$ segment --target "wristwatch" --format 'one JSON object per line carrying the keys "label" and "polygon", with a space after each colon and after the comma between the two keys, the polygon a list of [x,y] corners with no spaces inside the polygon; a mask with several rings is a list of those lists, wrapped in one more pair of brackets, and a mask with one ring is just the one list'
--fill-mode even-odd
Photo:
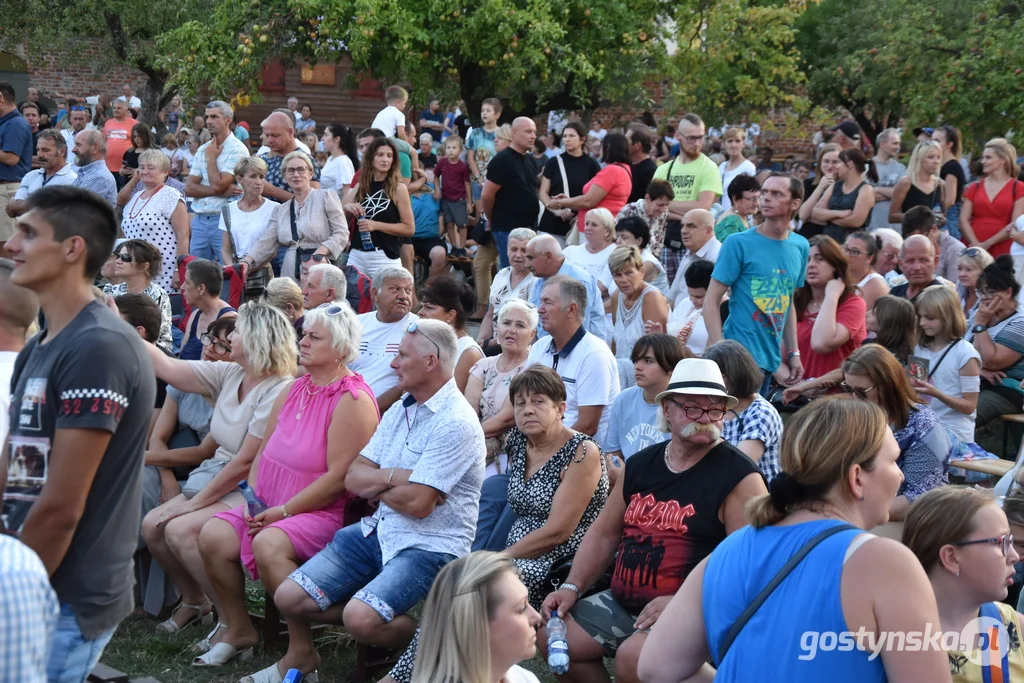
{"label": "wristwatch", "polygon": [[291,516],[288,512],[284,504],[280,506],[282,513],[282,519],[286,519],[290,517]]}
{"label": "wristwatch", "polygon": [[565,589],[570,590],[576,594],[577,600],[580,596],[580,591],[579,587],[572,583],[564,582],[559,586],[558,590],[561,590]]}
{"label": "wristwatch", "polygon": [[791,351],[791,352],[787,354],[786,358],[787,362],[793,358],[794,357],[800,357],[801,355],[799,351]]}
{"label": "wristwatch", "polygon": [[973,334],[979,334],[988,330],[988,326],[981,324],[976,324],[972,329]]}

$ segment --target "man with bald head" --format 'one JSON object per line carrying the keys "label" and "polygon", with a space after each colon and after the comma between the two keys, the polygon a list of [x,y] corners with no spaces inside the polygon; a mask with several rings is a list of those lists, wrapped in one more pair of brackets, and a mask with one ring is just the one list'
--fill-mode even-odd
{"label": "man with bald head", "polygon": [[890,292],[891,295],[907,299],[913,303],[916,299],[928,286],[944,283],[935,277],[935,271],[938,261],[938,255],[932,241],[925,235],[915,234],[905,239],[900,254],[900,268],[908,282],[892,288]]}
{"label": "man with bald head", "polygon": [[538,185],[535,168],[530,154],[536,137],[536,126],[532,119],[518,116],[512,123],[512,141],[509,147],[495,155],[487,167],[487,175],[480,200],[481,209],[488,222],[488,227],[495,241],[501,268],[509,267],[507,248],[509,232],[517,228],[536,229],[538,214]]}
{"label": "man with bald head", "polygon": [[[266,163],[268,168],[263,191],[264,196],[281,203],[291,200],[293,195],[282,172],[282,163],[285,156],[294,151],[301,150],[295,137],[295,122],[293,117],[275,109],[262,124],[263,138],[269,151],[258,156]],[[309,158],[314,168],[311,187],[320,188],[320,167],[312,156],[305,152]]]}
{"label": "man with bald head", "polygon": [[679,265],[668,294],[669,300],[673,302],[688,296],[685,281],[685,273],[692,262],[699,259],[716,263],[722,244],[714,234],[714,216],[710,211],[703,209],[692,209],[685,214],[682,220],[681,237],[684,249],[679,261]]}
{"label": "man with bald head", "polygon": [[76,135],[73,149],[78,176],[72,185],[97,193],[115,207],[117,191],[115,179],[108,169],[106,163],[106,143],[103,133],[98,130],[84,130]]}
{"label": "man with bald head", "polygon": [[[589,332],[607,341],[611,338],[605,322],[605,315],[600,292],[596,279],[586,271],[566,261],[560,245],[553,235],[542,233],[533,238],[527,243],[526,256],[530,269],[537,279],[531,290],[530,301],[536,306],[540,306],[541,292],[548,278],[558,275],[563,275],[584,283],[587,291],[587,304],[585,308],[585,315],[581,315],[584,328]],[[537,329],[538,338],[549,334],[541,328]]]}

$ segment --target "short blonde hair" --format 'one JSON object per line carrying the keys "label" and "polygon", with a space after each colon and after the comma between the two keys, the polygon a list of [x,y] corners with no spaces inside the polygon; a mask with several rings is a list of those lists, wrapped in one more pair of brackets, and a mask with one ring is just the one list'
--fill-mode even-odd
{"label": "short blonde hair", "polygon": [[511,125],[507,124],[503,124],[502,126],[499,126],[495,133],[495,138],[505,140],[511,143],[512,139]]}
{"label": "short blonde hair", "polygon": [[746,136],[745,131],[741,128],[737,126],[732,126],[726,129],[722,137],[723,141],[735,139],[745,140]]}
{"label": "short blonde hair", "polygon": [[608,231],[608,240],[613,243],[616,238],[615,222],[614,217],[608,209],[602,207],[588,210],[585,216],[593,218]]}
{"label": "short blonde hair", "polygon": [[1006,172],[1010,176],[1011,180],[1015,180],[1019,173],[1019,167],[1016,161],[1017,157],[1016,150],[1012,144],[1004,138],[995,138],[988,141],[985,145],[985,149],[992,149],[995,154],[1004,160]]}
{"label": "short blonde hair", "polygon": [[972,247],[963,251],[958,258],[958,263],[969,263],[980,270],[983,270],[994,262],[994,258],[984,249],[980,247]]}
{"label": "short blonde hair", "polygon": [[613,250],[608,260],[608,264],[610,272],[615,275],[621,272],[631,266],[635,269],[641,272],[643,271],[643,260],[640,251],[634,246],[619,246]]}
{"label": "short blonde hair", "polygon": [[290,303],[295,311],[301,311],[303,307],[303,299],[300,287],[295,281],[287,277],[275,277],[268,282],[265,288],[262,300],[271,305],[283,311],[285,310]]}
{"label": "short blonde hair", "polygon": [[282,174],[284,168],[292,159],[299,158],[305,163],[310,171],[314,170],[313,162],[309,155],[300,150],[296,150],[286,155],[282,161]]}
{"label": "short blonde hair", "polygon": [[280,309],[267,303],[259,302],[248,302],[239,307],[236,325],[236,329],[242,342],[246,358],[253,373],[258,376],[272,376],[289,377],[294,376],[297,367],[296,354],[297,343],[295,330],[291,322]]}
{"label": "short blonde hair", "polygon": [[347,365],[356,359],[361,339],[362,329],[357,317],[347,302],[325,304],[306,312],[303,319],[303,330],[307,331],[312,325],[321,324],[328,330],[331,337],[331,346],[341,357],[343,364]]}
{"label": "short blonde hair", "polygon": [[170,172],[170,160],[160,149],[147,149],[140,153],[138,159],[139,163],[150,163],[156,166],[162,172],[166,174]]}
{"label": "short blonde hair", "polygon": [[264,160],[257,156],[247,156],[238,161],[233,170],[233,174],[236,179],[244,177],[247,173],[254,172],[264,179],[267,175],[268,169],[267,165]]}

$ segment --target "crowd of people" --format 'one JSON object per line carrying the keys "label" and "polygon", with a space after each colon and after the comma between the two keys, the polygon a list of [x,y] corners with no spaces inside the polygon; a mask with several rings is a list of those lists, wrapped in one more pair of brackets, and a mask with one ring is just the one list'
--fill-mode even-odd
{"label": "crowd of people", "polygon": [[[484,99],[476,126],[432,100],[412,123],[405,89],[393,86],[371,127],[320,126],[295,97],[262,121],[259,150],[226,101],[212,100],[192,122],[179,99],[143,124],[134,94],[70,100],[42,126],[38,91],[18,106],[11,84],[0,82],[0,193],[5,259],[0,261],[3,529],[0,541],[0,669],[4,680],[84,681],[123,619],[140,607],[162,635],[206,625],[187,653],[194,667],[216,668],[251,655],[260,638],[245,606],[245,580],[259,580],[288,624],[288,647],[281,659],[242,683],[279,683],[291,668],[316,681],[321,666],[312,625],[340,623],[357,642],[396,654],[386,683],[517,683],[537,680],[517,664],[545,645],[547,618],[564,617],[570,664],[561,681],[748,680],[751,664],[770,680],[1006,681],[1024,672],[1017,613],[1010,598],[1024,498],[1013,467],[991,492],[958,486],[953,462],[1017,457],[979,446],[978,429],[1024,411],[1024,189],[1015,149],[1006,138],[989,140],[969,166],[956,127],[882,131],[871,145],[851,119],[822,131],[811,162],[774,162],[770,148],[750,157],[751,128],[708,129],[694,112],[680,116],[668,141],[647,119],[608,129],[553,112],[544,136],[526,116],[501,125],[502,100]],[[920,650],[808,647],[806,633],[960,632],[977,617],[995,618],[1004,642]],[[426,600],[418,623],[409,612]]]}

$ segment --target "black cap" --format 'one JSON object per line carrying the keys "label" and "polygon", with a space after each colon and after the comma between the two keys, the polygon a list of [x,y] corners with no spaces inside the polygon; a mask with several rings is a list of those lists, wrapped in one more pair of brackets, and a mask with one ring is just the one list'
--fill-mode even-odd
{"label": "black cap", "polygon": [[932,127],[919,127],[914,129],[913,130],[913,135],[916,137],[920,136],[923,133],[927,133],[929,136],[933,134],[934,130]]}
{"label": "black cap", "polygon": [[842,132],[849,139],[859,141],[861,137],[861,128],[854,120],[846,120],[833,128],[832,130]]}

